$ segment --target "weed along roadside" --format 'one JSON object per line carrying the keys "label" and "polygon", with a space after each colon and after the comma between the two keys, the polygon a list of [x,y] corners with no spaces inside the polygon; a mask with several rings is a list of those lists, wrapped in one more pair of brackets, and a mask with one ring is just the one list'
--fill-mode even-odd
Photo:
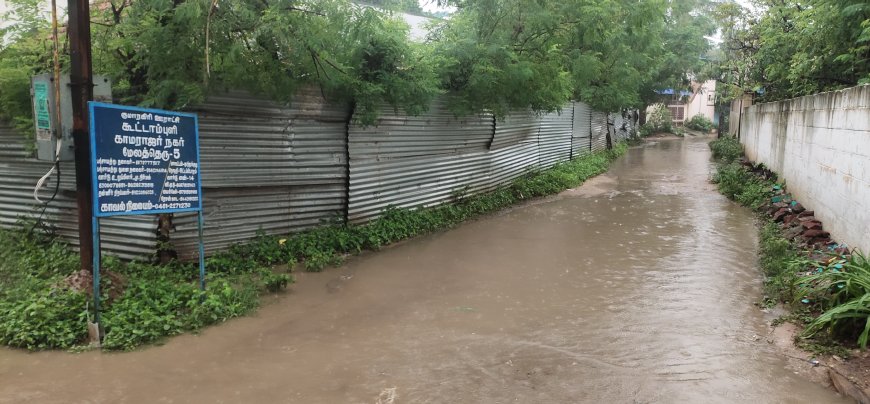
{"label": "weed along roadside", "polygon": [[866,374],[870,359],[866,350],[870,331],[870,260],[861,252],[834,241],[811,210],[792,198],[785,184],[778,182],[778,175],[761,165],[755,165],[744,160],[742,147],[738,140],[727,137],[711,141],[710,146],[718,164],[713,179],[721,193],[733,200],[756,211],[759,216],[759,265],[765,275],[764,298],[761,305],[767,308],[783,307],[788,313],[773,321],[773,325],[794,324],[796,331],[793,336],[794,345],[804,351],[810,366],[822,366],[828,369],[829,384],[840,392],[861,402],[870,402],[870,380]]}
{"label": "weed along roadside", "polygon": [[[365,225],[327,224],[309,231],[285,236],[259,236],[250,242],[235,245],[207,259],[209,289],[204,292],[198,289],[198,266],[181,262],[159,265],[140,262],[126,262],[108,257],[103,263],[104,276],[101,280],[104,332],[103,348],[109,350],[131,350],[143,345],[158,343],[173,335],[190,332],[250,313],[259,306],[261,296],[280,291],[293,282],[292,270],[297,266],[312,272],[340,264],[346,255],[379,248],[391,243],[454,226],[468,220],[503,209],[522,201],[553,194],[579,185],[589,178],[605,172],[613,161],[627,150],[626,143],[617,143],[612,150],[595,153],[559,164],[545,171],[529,173],[507,186],[489,193],[457,197],[454,202],[434,207],[413,210],[388,208],[379,219]],[[0,343],[12,347],[34,350],[86,349],[90,274],[78,271],[79,256],[49,229],[37,222],[24,222],[18,229],[0,230],[0,243],[5,246],[0,252]]]}

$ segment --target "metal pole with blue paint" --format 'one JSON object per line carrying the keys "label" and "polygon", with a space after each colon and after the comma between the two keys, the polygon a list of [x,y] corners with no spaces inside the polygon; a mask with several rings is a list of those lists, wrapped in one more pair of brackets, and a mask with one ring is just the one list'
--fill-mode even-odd
{"label": "metal pole with blue paint", "polygon": [[92,271],[93,285],[94,325],[96,329],[96,335],[99,336],[100,334],[99,328],[100,324],[100,298],[101,294],[100,289],[100,269],[101,265],[100,242],[100,227],[99,218],[95,216],[92,216],[93,248],[93,267]]}
{"label": "metal pole with blue paint", "polygon": [[199,266],[200,288],[204,293],[206,289],[205,270],[205,257],[204,253],[203,232],[203,217],[201,209],[198,213],[198,224],[199,246]]}
{"label": "metal pole with blue paint", "polygon": [[98,329],[100,317],[100,260],[99,219],[103,217],[187,212],[196,213],[199,239],[199,283],[202,290],[206,288],[203,236],[202,192],[198,134],[198,119],[195,114],[89,102],[92,183],[93,277],[95,320]]}

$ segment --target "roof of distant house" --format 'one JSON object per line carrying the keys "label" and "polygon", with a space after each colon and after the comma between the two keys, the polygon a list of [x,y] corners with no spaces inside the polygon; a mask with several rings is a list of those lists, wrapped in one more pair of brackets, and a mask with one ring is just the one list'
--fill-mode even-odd
{"label": "roof of distant house", "polygon": [[[667,95],[674,95],[676,90],[668,88],[670,89],[656,90],[654,91],[658,94]],[[684,90],[680,90],[679,94],[682,98],[684,96],[688,96],[693,95],[691,91]]]}

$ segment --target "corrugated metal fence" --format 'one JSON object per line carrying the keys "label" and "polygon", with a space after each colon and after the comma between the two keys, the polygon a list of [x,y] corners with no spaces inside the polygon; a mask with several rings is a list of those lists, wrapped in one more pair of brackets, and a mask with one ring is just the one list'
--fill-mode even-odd
{"label": "corrugated metal fence", "polygon": [[[345,216],[347,190],[347,118],[350,110],[345,106],[326,103],[318,92],[310,91],[298,94],[288,108],[237,91],[212,97],[203,105],[193,110],[199,114],[204,203],[204,236],[207,255],[235,243],[255,237],[258,232],[269,234],[285,234],[319,225],[322,221]],[[195,214],[183,214],[173,218],[174,231],[169,235],[174,247],[183,259],[197,255],[197,227]]]}
{"label": "corrugated metal fence", "polygon": [[[33,199],[33,190],[39,178],[51,168],[51,163],[35,160],[25,148],[26,143],[23,137],[11,127],[0,122],[0,224],[4,227],[14,226],[23,217],[40,218],[49,225],[62,237],[77,246],[78,237],[74,168],[72,162],[60,164],[60,184],[56,183],[57,174],[51,177],[46,187],[40,191],[40,199],[52,201],[46,205],[40,205]],[[119,257],[130,259],[147,257],[156,251],[156,218],[152,216],[124,216],[102,219],[101,234],[102,245],[105,250]],[[55,198],[51,198],[56,191]]]}
{"label": "corrugated metal fence", "polygon": [[627,139],[633,133],[635,118],[628,114],[607,114],[593,111],[584,103],[572,102],[564,105],[560,111],[541,115],[526,111],[515,111],[499,121],[488,115],[462,118],[456,118],[439,103],[435,103],[425,116],[415,117],[398,114],[390,107],[384,106],[378,124],[365,128],[353,125],[349,129],[350,162],[349,221],[359,223],[374,219],[387,207],[411,208],[441,204],[463,194],[491,190],[506,184],[527,172],[549,168],[560,162],[606,148],[606,135],[609,127],[613,142]]}
{"label": "corrugated metal fence", "polygon": [[[414,117],[398,113],[384,104],[377,125],[357,126],[348,106],[326,103],[318,91],[308,90],[297,95],[289,107],[236,91],[214,96],[193,111],[199,113],[205,225],[206,254],[255,237],[257,233],[285,234],[320,225],[324,221],[337,219],[360,223],[374,219],[388,206],[413,208],[444,203],[462,195],[483,192],[502,186],[530,171],[544,169],[566,160],[604,149],[608,128],[615,143],[633,133],[636,115],[598,113],[582,102],[569,102],[559,111],[541,115],[519,110],[500,120],[489,114],[455,117],[446,107],[446,99],[435,100],[426,114]],[[19,216],[38,216],[41,210],[31,195],[35,182],[51,165],[28,157],[22,136],[0,123],[0,225],[13,226]],[[102,219],[103,251],[125,258],[145,258],[156,251],[156,216],[135,216]],[[61,235],[75,244],[77,234],[72,163],[61,164],[61,184],[57,197],[44,209],[43,220],[56,227]],[[188,259],[196,256],[196,216],[180,213],[172,218],[171,242],[182,258]],[[55,179],[40,195],[50,197]]]}
{"label": "corrugated metal fence", "polygon": [[348,129],[350,169],[348,219],[352,222],[361,222],[377,217],[383,209],[389,205],[398,207],[429,206],[448,200],[455,191],[466,188],[470,193],[482,191],[488,188],[489,161],[486,153],[491,143],[494,123],[492,116],[486,115],[457,118],[446,109],[443,101],[435,101],[425,115],[414,117],[396,113],[392,107],[383,106],[377,126],[367,126],[351,125]]}

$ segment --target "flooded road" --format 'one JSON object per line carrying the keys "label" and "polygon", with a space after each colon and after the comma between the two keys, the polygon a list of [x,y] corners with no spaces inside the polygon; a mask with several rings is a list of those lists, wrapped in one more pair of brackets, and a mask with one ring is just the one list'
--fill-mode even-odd
{"label": "flooded road", "polygon": [[302,403],[593,403],[811,403],[846,402],[835,394],[794,374],[767,340],[767,320],[753,304],[761,295],[761,279],[755,264],[756,233],[751,212],[725,200],[707,181],[710,165],[706,139],[663,140],[630,150],[608,173],[573,191],[351,260],[346,266],[317,274],[301,274],[292,292],[271,302],[253,316],[167,341],[166,345],[123,354],[0,351],[0,402],[177,403],[295,402]]}

